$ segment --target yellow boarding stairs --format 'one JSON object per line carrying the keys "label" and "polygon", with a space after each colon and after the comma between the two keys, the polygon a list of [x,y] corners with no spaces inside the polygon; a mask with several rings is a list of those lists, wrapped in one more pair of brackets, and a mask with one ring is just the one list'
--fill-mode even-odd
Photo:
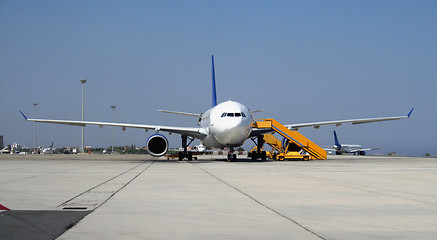
{"label": "yellow boarding stairs", "polygon": [[[324,160],[327,158],[327,154],[325,150],[320,147],[298,132],[290,130],[275,120],[273,119],[262,119],[254,123],[253,126],[255,128],[263,129],[261,128],[271,129],[283,137],[287,140],[285,144],[287,146],[283,146],[281,141],[271,134],[264,134],[263,141],[272,147],[272,152],[270,152],[270,157],[274,159],[280,160],[289,159],[301,159],[305,160],[314,159]],[[256,155],[256,152],[252,152],[253,155]],[[277,154],[273,154],[273,152],[277,152]],[[261,149],[257,150],[261,152]]]}

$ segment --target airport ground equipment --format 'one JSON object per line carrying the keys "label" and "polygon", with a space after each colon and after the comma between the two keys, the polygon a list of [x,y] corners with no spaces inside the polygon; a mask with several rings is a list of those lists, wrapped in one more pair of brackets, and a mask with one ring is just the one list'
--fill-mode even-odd
{"label": "airport ground equipment", "polygon": [[266,143],[272,147],[272,152],[282,152],[283,150],[283,146],[281,141],[271,134],[264,134],[264,139],[265,143]]}
{"label": "airport ground equipment", "polygon": [[327,158],[327,154],[325,150],[320,147],[298,132],[289,129],[275,120],[273,119],[263,119],[255,122],[253,125],[254,128],[263,129],[270,129],[285,138],[284,143],[280,142],[276,137],[271,134],[264,134],[264,137],[262,139],[258,138],[257,151],[251,153],[252,159],[261,158],[264,156],[259,154],[262,153],[266,154],[262,149],[262,145],[266,143],[272,146],[272,151],[278,151],[278,154],[276,154],[276,159],[281,160],[290,159],[294,159],[299,158],[304,160],[315,159],[325,160]]}
{"label": "airport ground equipment", "polygon": [[257,156],[263,160],[264,153],[267,158],[280,161],[287,160],[309,160],[310,156],[303,151],[302,149],[298,148],[295,144],[285,140],[286,147],[283,147],[282,142],[271,134],[264,134],[268,136],[265,140],[265,144],[271,145],[272,149],[271,151],[264,151],[264,146],[261,147],[260,151],[261,155],[257,153],[257,146],[255,146],[249,151],[248,156],[252,158],[252,160],[256,160]]}
{"label": "airport ground equipment", "polygon": [[[280,153],[284,153],[284,148],[281,141],[271,134],[264,134],[263,137],[263,142],[266,144],[270,145],[273,149],[270,151],[265,151],[265,153],[266,157],[271,159],[278,160],[277,155]],[[252,157],[253,160],[256,160],[258,155],[263,161],[264,151],[264,143],[261,147],[260,145],[259,154],[258,151],[258,144],[254,141],[257,146],[254,146],[249,152],[249,157]],[[300,159],[301,159],[300,154],[296,152]]]}

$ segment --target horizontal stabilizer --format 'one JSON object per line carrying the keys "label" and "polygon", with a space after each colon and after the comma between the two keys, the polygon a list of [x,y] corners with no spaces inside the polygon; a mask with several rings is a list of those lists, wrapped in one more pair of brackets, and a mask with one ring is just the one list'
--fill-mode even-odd
{"label": "horizontal stabilizer", "polygon": [[251,113],[255,113],[262,112],[266,111],[266,109],[259,109],[261,110],[257,110],[251,111]]}
{"label": "horizontal stabilizer", "polygon": [[191,113],[179,112],[175,111],[163,110],[157,110],[160,112],[175,114],[188,116],[199,117],[202,115],[200,114]]}
{"label": "horizontal stabilizer", "polygon": [[352,153],[354,153],[362,151],[365,151],[378,150],[382,148],[360,148],[362,149],[358,149],[350,151]]}

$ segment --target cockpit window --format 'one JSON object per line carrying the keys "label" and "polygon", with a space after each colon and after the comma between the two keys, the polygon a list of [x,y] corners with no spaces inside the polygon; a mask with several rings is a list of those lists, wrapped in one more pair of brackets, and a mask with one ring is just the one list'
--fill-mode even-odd
{"label": "cockpit window", "polygon": [[221,117],[246,117],[246,116],[243,112],[233,113],[229,113],[223,112],[225,113],[222,113]]}

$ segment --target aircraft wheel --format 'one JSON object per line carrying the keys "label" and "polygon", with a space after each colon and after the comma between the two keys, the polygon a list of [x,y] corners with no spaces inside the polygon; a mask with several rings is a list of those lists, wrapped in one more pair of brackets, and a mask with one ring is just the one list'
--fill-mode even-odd
{"label": "aircraft wheel", "polygon": [[257,156],[258,157],[256,152],[254,152],[251,154],[251,158],[253,161],[257,160]]}
{"label": "aircraft wheel", "polygon": [[189,152],[187,153],[188,157],[187,155],[188,161],[192,161],[192,152]]}
{"label": "aircraft wheel", "polygon": [[183,153],[182,152],[178,152],[178,160],[181,161],[183,160]]}
{"label": "aircraft wheel", "polygon": [[261,160],[265,161],[266,159],[266,152],[264,151],[262,152],[261,153]]}
{"label": "aircraft wheel", "polygon": [[228,154],[227,157],[228,162],[231,162],[236,160],[237,159],[237,155],[235,154]]}

